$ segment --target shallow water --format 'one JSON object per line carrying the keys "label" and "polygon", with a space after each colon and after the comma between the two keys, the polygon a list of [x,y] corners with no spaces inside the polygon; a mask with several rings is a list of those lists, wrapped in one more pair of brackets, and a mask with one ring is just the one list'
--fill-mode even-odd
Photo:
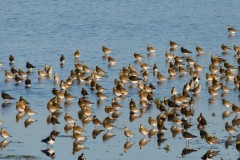
{"label": "shallow water", "polygon": [[[235,143],[226,150],[225,143],[229,135],[224,126],[225,122],[231,122],[235,115],[222,119],[222,113],[226,110],[221,101],[221,90],[219,95],[213,98],[209,95],[205,78],[205,73],[209,73],[208,68],[211,52],[226,59],[234,66],[238,66],[232,49],[229,54],[222,54],[220,46],[224,43],[229,46],[238,45],[240,37],[238,33],[234,36],[228,36],[227,24],[239,28],[238,22],[239,18],[238,9],[239,4],[237,0],[228,2],[220,1],[181,2],[177,1],[128,1],[124,2],[118,1],[97,1],[87,2],[79,1],[71,2],[62,0],[41,2],[31,1],[0,1],[0,32],[1,38],[0,49],[1,61],[3,65],[0,69],[0,88],[10,94],[17,99],[21,96],[25,97],[31,104],[31,108],[39,113],[31,117],[38,120],[26,128],[23,122],[29,117],[25,116],[17,122],[15,117],[18,113],[15,107],[15,101],[6,104],[1,100],[2,105],[0,113],[0,119],[5,122],[0,127],[6,127],[13,137],[8,139],[12,141],[6,148],[1,151],[0,156],[13,155],[32,155],[40,159],[50,159],[40,151],[46,149],[47,145],[41,142],[53,129],[52,125],[47,125],[47,119],[50,114],[47,108],[47,103],[53,96],[51,90],[55,87],[59,90],[59,84],[55,85],[53,78],[38,78],[37,69],[30,75],[32,82],[32,88],[26,89],[24,83],[15,86],[15,81],[6,81],[3,71],[11,69],[8,60],[9,55],[13,54],[16,59],[14,66],[26,70],[25,64],[28,60],[38,68],[43,68],[45,64],[53,65],[53,71],[59,74],[62,79],[67,79],[74,66],[74,53],[77,49],[81,50],[80,62],[84,62],[93,69],[98,65],[107,72],[107,76],[101,79],[99,83],[108,90],[104,91],[109,97],[103,101],[99,101],[95,93],[90,91],[90,86],[75,82],[69,92],[77,97],[71,103],[62,102],[62,113],[58,120],[62,123],[56,129],[61,132],[53,147],[56,154],[56,159],[76,159],[82,152],[90,159],[184,159],[199,159],[210,147],[205,141],[200,138],[197,128],[197,116],[202,112],[209,124],[206,129],[209,133],[218,137],[221,143],[213,147],[221,152],[217,159],[237,159],[239,154],[235,148]],[[181,133],[173,139],[170,130],[171,122],[164,123],[168,129],[165,133],[166,140],[158,147],[156,134],[150,140],[141,150],[139,143],[142,139],[142,135],[137,131],[141,123],[149,129],[151,128],[147,121],[149,116],[156,117],[160,112],[154,105],[141,117],[130,123],[129,116],[129,103],[131,99],[139,102],[138,89],[127,86],[131,93],[118,102],[124,107],[120,109],[121,115],[114,124],[116,128],[111,131],[115,136],[106,141],[102,141],[106,130],[99,134],[96,139],[92,139],[92,132],[95,128],[92,122],[85,126],[88,139],[83,145],[89,148],[78,152],[73,156],[72,151],[74,139],[70,137],[72,133],[65,133],[64,128],[66,123],[63,118],[66,112],[78,119],[77,113],[80,109],[77,103],[81,95],[81,89],[85,88],[90,94],[89,98],[94,104],[92,108],[97,117],[102,120],[109,115],[104,112],[104,107],[111,104],[111,99],[115,97],[111,92],[114,85],[114,79],[119,77],[119,72],[122,67],[133,63],[139,73],[141,69],[139,63],[134,63],[133,53],[137,51],[146,57],[142,60],[150,65],[150,75],[147,85],[151,82],[157,87],[153,98],[162,98],[171,96],[170,89],[175,86],[178,91],[182,90],[184,84],[189,81],[190,76],[172,78],[163,83],[159,84],[157,79],[153,76],[152,71],[153,64],[156,63],[161,73],[168,76],[167,69],[168,65],[165,60],[165,51],[169,49],[169,40],[175,41],[193,52],[192,57],[201,65],[205,67],[201,76],[202,91],[199,96],[193,97],[196,101],[195,107],[195,115],[192,119],[194,126],[188,130],[199,137],[190,141],[190,146],[198,150],[182,158],[181,153],[187,144]],[[124,153],[124,145],[127,141],[124,132],[125,125],[135,133],[134,143],[127,153]],[[107,60],[102,58],[103,54],[101,48],[104,44],[114,51],[110,54],[118,61],[116,65],[109,66]],[[226,85],[232,89],[225,98],[239,105],[238,93],[232,81],[226,81]],[[195,45],[200,45],[207,51],[207,55],[196,57]],[[152,55],[147,54],[146,47],[149,43],[158,50]],[[63,68],[60,67],[59,57],[62,53],[66,58],[66,62]],[[171,146],[168,153],[163,148],[167,145]],[[173,53],[182,57],[180,49]],[[78,125],[83,126],[79,120]]]}

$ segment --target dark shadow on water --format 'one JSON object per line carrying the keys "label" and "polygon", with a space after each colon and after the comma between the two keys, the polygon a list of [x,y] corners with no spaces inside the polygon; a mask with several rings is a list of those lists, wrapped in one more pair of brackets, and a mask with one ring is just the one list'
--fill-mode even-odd
{"label": "dark shadow on water", "polygon": [[7,109],[11,107],[13,107],[14,103],[9,101],[10,102],[3,102],[1,105],[2,109]]}

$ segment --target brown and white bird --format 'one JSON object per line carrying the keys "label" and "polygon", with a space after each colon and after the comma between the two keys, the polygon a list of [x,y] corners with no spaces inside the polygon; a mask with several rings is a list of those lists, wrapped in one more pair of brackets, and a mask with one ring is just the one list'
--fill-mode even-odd
{"label": "brown and white bird", "polygon": [[74,54],[75,59],[76,58],[79,58],[81,54],[80,50],[76,50]]}
{"label": "brown and white bird", "polygon": [[223,45],[222,43],[221,48],[223,51],[223,52],[227,52],[226,53],[231,50],[231,48],[224,44]]}
{"label": "brown and white bird", "polygon": [[141,124],[140,125],[139,131],[145,138],[145,135],[149,133],[149,130]]}
{"label": "brown and white bird", "polygon": [[64,94],[65,99],[69,101],[74,99],[75,97],[72,95],[67,91],[65,91]]}
{"label": "brown and white bird", "polygon": [[110,65],[115,65],[117,62],[118,61],[113,58],[114,57],[108,56],[108,61]]}
{"label": "brown and white bird", "polygon": [[202,48],[200,46],[196,46],[196,50],[198,53],[198,55],[201,55],[205,53],[206,51]]}
{"label": "brown and white bird", "polygon": [[147,50],[149,53],[153,53],[157,50],[156,49],[149,45],[147,46]]}
{"label": "brown and white bird", "polygon": [[15,78],[15,75],[10,72],[9,70],[5,70],[5,76],[7,79],[11,79]]}
{"label": "brown and white bird", "polygon": [[229,25],[228,24],[228,28],[227,28],[230,34],[236,34],[234,33],[238,32],[238,30]]}
{"label": "brown and white bird", "polygon": [[2,128],[1,127],[0,134],[4,139],[6,139],[10,137],[12,137],[7,131],[6,129]]}
{"label": "brown and white bird", "polygon": [[99,126],[102,125],[102,122],[98,119],[96,115],[94,115],[92,121],[96,128],[97,127]]}
{"label": "brown and white bird", "polygon": [[234,133],[238,131],[228,123],[230,122],[226,122],[225,125],[225,129],[228,133],[229,131],[230,136],[233,132]]}
{"label": "brown and white bird", "polygon": [[130,138],[134,136],[135,135],[131,130],[130,131],[128,127],[125,127],[124,129],[124,133],[127,138],[130,137]]}
{"label": "brown and white bird", "polygon": [[134,56],[138,62],[139,61],[143,59],[145,57],[140,54],[141,53],[136,52],[135,51]]}
{"label": "brown and white bird", "polygon": [[108,54],[112,52],[113,51],[109,48],[105,46],[102,46],[102,49],[103,53]]}
{"label": "brown and white bird", "polygon": [[36,114],[38,113],[34,111],[28,106],[25,107],[25,112],[29,117]]}
{"label": "brown and white bird", "polygon": [[64,117],[65,121],[68,123],[73,123],[77,121],[72,117],[72,115],[71,117],[69,113],[66,113]]}
{"label": "brown and white bird", "polygon": [[179,44],[174,41],[170,41],[169,43],[171,48],[177,49],[175,48],[179,47]]}

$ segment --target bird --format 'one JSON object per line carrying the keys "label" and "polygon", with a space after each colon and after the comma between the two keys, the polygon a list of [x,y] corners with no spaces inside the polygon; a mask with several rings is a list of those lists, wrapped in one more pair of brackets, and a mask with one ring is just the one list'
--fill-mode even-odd
{"label": "bird", "polygon": [[139,61],[143,59],[145,57],[143,56],[139,53],[138,52],[134,52],[134,59],[135,57],[137,61]]}
{"label": "bird", "polygon": [[93,119],[92,121],[96,128],[97,127],[99,126],[102,125],[102,122],[98,119],[96,115],[95,116],[94,114]]}
{"label": "bird", "polygon": [[17,73],[15,76],[15,81],[20,84],[23,80],[22,76],[21,78]]}
{"label": "bird", "polygon": [[28,76],[27,72],[25,72],[21,69],[20,70],[19,68],[18,73],[22,78],[24,78]]}
{"label": "bird", "polygon": [[186,56],[191,53],[192,53],[192,52],[188,50],[183,47],[181,47],[181,51],[183,55],[184,54]]}
{"label": "bird", "polygon": [[102,46],[102,49],[103,53],[108,54],[112,52],[113,51],[109,48],[105,46]]}
{"label": "bird", "polygon": [[46,77],[47,75],[47,73],[43,70],[39,68],[38,71],[38,75],[41,77]]}
{"label": "bird", "polygon": [[195,88],[188,90],[194,93],[195,94],[199,93],[200,91],[201,93],[201,84],[198,84]]}
{"label": "bird", "polygon": [[166,77],[162,74],[159,72],[157,72],[157,77],[160,82],[167,80],[167,77]]}
{"label": "bird", "polygon": [[26,106],[20,102],[16,102],[16,109],[20,112],[25,112],[25,108]]}
{"label": "bird", "polygon": [[225,129],[228,133],[229,131],[230,136],[233,132],[234,133],[238,131],[228,123],[230,122],[226,122],[225,125]]}
{"label": "bird", "polygon": [[65,63],[66,61],[66,59],[64,55],[62,54],[60,57],[60,63]]}
{"label": "bird", "polygon": [[86,89],[82,88],[81,92],[82,96],[86,97],[87,95],[88,97],[88,93]]}
{"label": "bird", "polygon": [[238,30],[229,25],[228,26],[227,28],[230,34],[236,34],[234,33],[238,32]]}
{"label": "bird", "polygon": [[169,43],[171,48],[177,49],[175,48],[179,47],[179,44],[174,41],[170,41]]}
{"label": "bird", "polygon": [[227,53],[230,49],[231,51],[231,48],[224,44],[223,45],[222,43],[221,48],[223,51],[223,52]]}
{"label": "bird", "polygon": [[31,72],[32,72],[34,68],[37,68],[29,62],[26,62],[26,67],[30,73]]}
{"label": "bird", "polygon": [[1,127],[0,134],[4,139],[6,139],[10,137],[12,137],[8,132],[6,129],[2,128]]}
{"label": "bird", "polygon": [[82,153],[78,158],[78,160],[86,160],[86,156]]}
{"label": "bird", "polygon": [[76,58],[79,58],[81,54],[80,50],[76,50],[74,54],[75,59]]}
{"label": "bird", "polygon": [[219,151],[209,150],[201,157],[201,159],[206,160],[212,160],[213,157],[217,156],[220,151],[218,150]]}
{"label": "bird", "polygon": [[25,84],[26,88],[30,88],[31,86],[31,78],[30,80],[28,76],[25,81]]}
{"label": "bird", "polygon": [[13,55],[11,54],[9,57],[9,63],[12,64],[15,62],[15,59]]}
{"label": "bird", "polygon": [[218,139],[216,138],[218,137],[212,136],[211,135],[207,133],[205,136],[205,139],[207,143],[211,145],[215,144],[219,144],[220,143]]}
{"label": "bird", "polygon": [[130,128],[126,127],[124,129],[124,133],[127,138],[130,137],[130,138],[136,135],[130,130],[128,129]]}
{"label": "bird", "polygon": [[135,84],[141,81],[142,79],[137,76],[129,76],[129,79],[131,83]]}
{"label": "bird", "polygon": [[71,117],[69,113],[65,113],[64,120],[68,123],[73,123],[77,121],[72,117],[72,115]]}
{"label": "bird", "polygon": [[14,98],[10,95],[7,93],[3,91],[2,91],[1,95],[4,100],[6,101],[16,99]]}
{"label": "bird", "polygon": [[59,120],[58,120],[56,115],[54,114],[50,116],[50,121],[53,125],[54,128],[56,124],[60,124]]}
{"label": "bird", "polygon": [[117,62],[118,61],[113,58],[114,57],[108,56],[108,59],[107,59],[110,64],[111,65],[115,65]]}
{"label": "bird", "polygon": [[28,106],[26,106],[24,110],[25,112],[29,117],[36,114],[38,113],[34,111]]}
{"label": "bird", "polygon": [[147,45],[147,50],[149,53],[153,53],[157,50],[150,45]]}
{"label": "bird", "polygon": [[47,144],[47,145],[51,145],[52,146],[55,142],[55,140],[56,136],[52,134],[46,138],[41,140],[41,142],[43,142]]}
{"label": "bird", "polygon": [[218,95],[218,91],[213,89],[210,85],[208,88],[209,95],[210,93],[213,97],[217,95]]}
{"label": "bird", "polygon": [[[194,135],[188,132],[184,129],[183,128],[182,133],[183,137],[187,140],[187,142],[189,142],[189,140],[190,140],[197,137],[197,136]],[[190,143],[188,143],[188,144],[189,144]]]}
{"label": "bird", "polygon": [[198,55],[201,55],[205,53],[206,51],[202,48],[200,46],[196,46],[196,50],[198,53]]}
{"label": "bird", "polygon": [[145,135],[149,133],[149,130],[141,124],[140,125],[139,131],[143,136],[144,138],[145,136]]}
{"label": "bird", "polygon": [[9,70],[5,70],[5,76],[7,79],[11,79],[15,78],[15,75],[10,72]]}
{"label": "bird", "polygon": [[64,90],[70,88],[72,86],[70,85],[66,82],[63,80],[61,80],[60,84],[60,88]]}
{"label": "bird", "polygon": [[112,130],[110,129],[117,127],[112,124],[113,123],[107,122],[109,121],[105,119],[103,122],[103,125],[106,130],[107,128],[107,131]]}
{"label": "bird", "polygon": [[15,75],[16,74],[18,74],[18,70],[13,66],[13,68],[12,66],[10,70],[11,72],[11,73]]}
{"label": "bird", "polygon": [[68,101],[70,101],[74,99],[75,97],[72,95],[67,91],[65,91],[64,94],[65,99]]}
{"label": "bird", "polygon": [[154,128],[156,125],[157,127],[157,120],[153,118],[150,116],[148,119],[148,123]]}
{"label": "bird", "polygon": [[73,131],[76,132],[80,133],[85,132],[86,132],[86,130],[78,125],[77,124],[75,121],[73,128]]}
{"label": "bird", "polygon": [[60,79],[59,75],[55,72],[54,73],[54,82],[57,83],[61,80]]}

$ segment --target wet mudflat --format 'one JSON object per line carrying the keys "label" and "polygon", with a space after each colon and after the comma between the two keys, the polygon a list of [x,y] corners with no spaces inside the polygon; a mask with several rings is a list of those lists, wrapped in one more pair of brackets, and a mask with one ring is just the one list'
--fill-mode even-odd
{"label": "wet mudflat", "polygon": [[[226,26],[230,25],[236,28],[240,28],[236,22],[237,16],[237,1],[233,1],[226,7],[224,3],[219,1],[217,5],[206,4],[202,2],[189,4],[171,2],[159,4],[155,2],[143,1],[139,3],[129,2],[97,2],[88,4],[79,2],[73,3],[62,1],[60,2],[48,2],[44,4],[33,2],[17,3],[3,2],[5,7],[1,9],[1,22],[0,31],[2,36],[0,45],[1,51],[0,85],[1,89],[16,99],[5,102],[1,98],[0,127],[6,129],[12,137],[5,139],[1,137],[1,149],[0,158],[5,159],[51,159],[46,153],[56,159],[76,159],[83,153],[89,159],[154,159],[158,158],[169,159],[199,159],[209,150],[219,151],[218,155],[212,159],[239,159],[239,154],[235,146],[238,134],[238,120],[234,125],[232,121],[237,114],[232,105],[228,108],[223,105],[223,98],[239,106],[239,91],[234,79],[225,75],[233,72],[234,77],[238,76],[238,57],[233,45],[239,45],[239,33],[229,34]],[[32,72],[27,74],[32,83],[31,88],[26,88],[24,76],[22,82],[17,83],[15,79],[10,79],[5,76],[5,70],[9,70],[13,67],[27,72],[26,61],[37,67]],[[125,95],[119,96],[113,93],[113,88],[121,85],[124,80],[123,75],[120,79],[120,72],[125,66],[129,72],[129,63],[136,69],[137,77],[143,80],[138,83],[131,82],[129,76],[122,86],[129,92]],[[206,73],[213,73],[209,67],[215,57],[219,61],[219,65],[214,65],[217,69],[216,74],[219,75],[217,95],[212,96],[209,87],[216,83],[206,80]],[[61,107],[56,114],[49,110],[49,101],[56,96],[52,93],[53,87],[64,94],[65,90],[76,98],[70,99],[64,98],[58,98],[57,102]],[[72,70],[76,72],[76,63],[88,66],[92,70],[86,73],[86,69],[80,67],[81,72],[76,79],[72,76],[73,81],[69,88],[62,88],[60,81],[68,79]],[[27,115],[25,109],[22,114],[16,109],[16,105],[22,95],[29,103],[30,108],[37,114]],[[73,123],[68,123],[64,118],[66,112],[76,120],[76,124],[86,130],[78,135],[73,135]],[[178,123],[177,118],[193,125],[186,131],[197,136],[187,142],[182,133],[184,126]],[[104,88],[105,99],[100,99],[97,89],[84,79],[92,75],[95,82]],[[167,61],[166,50],[182,58],[182,67],[187,70],[187,74],[181,74],[178,66],[180,62],[174,59]],[[150,82],[155,86],[155,90],[149,92],[147,97],[140,93],[139,83],[149,86]],[[40,141],[47,138],[53,130],[60,132],[52,146]],[[181,98],[184,86],[193,79],[195,85],[188,90],[189,96],[184,103],[184,97]],[[54,68],[51,76],[42,77],[38,73],[38,69],[44,70],[46,64]],[[201,138],[200,131],[209,133],[211,137],[216,137],[219,144],[208,144],[206,136]],[[88,92],[87,100],[93,103],[90,107],[78,102],[84,97],[81,92],[83,88]],[[92,121],[94,114],[102,122],[107,119],[107,125],[95,126]],[[200,130],[198,119],[201,112],[208,123]],[[136,135],[128,139],[123,132],[126,126]],[[93,72],[98,65],[106,72],[97,79],[98,75]],[[237,131],[230,134],[225,128],[226,121],[233,126]],[[175,65],[176,76],[169,76],[170,61]],[[197,45],[207,51],[200,57],[195,49]],[[136,113],[131,113],[130,100],[136,101]],[[179,43],[179,47],[170,50],[169,40]],[[105,106],[113,106],[112,99],[122,106],[107,110]],[[147,135],[142,135],[139,130],[141,124],[148,129]],[[148,121],[149,117],[156,119],[158,123],[155,127],[151,126]],[[181,51],[181,46],[193,52],[185,56]],[[144,57],[137,62],[133,52],[138,52]],[[165,97],[175,102],[178,107],[171,107],[172,103],[164,102]],[[110,53],[103,53],[102,46],[106,46],[113,51]],[[9,57],[12,53],[16,60],[13,64],[9,64]],[[221,47],[223,43],[232,49],[224,52]],[[148,44],[157,50],[153,53],[146,49]],[[194,93],[194,89],[201,83],[201,89],[200,93]],[[79,49],[81,54],[79,58],[74,58],[74,52]],[[204,68],[196,73],[195,62]],[[60,124],[52,125],[54,114],[57,118]],[[230,89],[228,92],[221,89],[221,82]],[[159,80],[157,72],[165,76],[167,80]],[[60,78],[59,83],[54,80],[54,73],[58,74]],[[165,112],[158,104],[160,100],[167,110]],[[66,62],[60,63],[61,54],[66,58]],[[148,78],[143,76],[146,69],[150,72]],[[111,64],[109,56],[116,60],[116,64]],[[159,70],[154,74],[153,68],[155,63]],[[220,73],[220,66],[226,70],[224,75]],[[189,103],[191,98],[196,102],[191,107]],[[169,116],[170,111],[176,113],[176,117]],[[170,92],[174,86],[178,94]],[[115,126],[111,129],[107,127],[109,123]],[[143,63],[149,64],[149,68],[144,67]],[[199,82],[194,80],[196,76],[200,78]],[[166,10],[172,8],[171,14]],[[121,81],[115,84],[115,79]],[[162,125],[163,120],[166,131]],[[81,136],[86,136],[83,141]],[[184,111],[183,106],[188,107]],[[233,69],[229,69],[231,64]]]}

